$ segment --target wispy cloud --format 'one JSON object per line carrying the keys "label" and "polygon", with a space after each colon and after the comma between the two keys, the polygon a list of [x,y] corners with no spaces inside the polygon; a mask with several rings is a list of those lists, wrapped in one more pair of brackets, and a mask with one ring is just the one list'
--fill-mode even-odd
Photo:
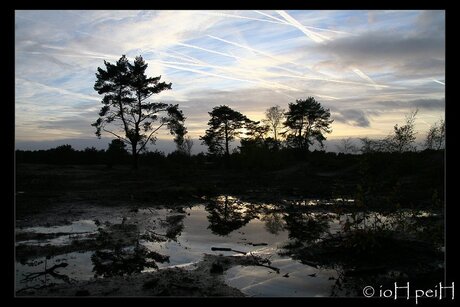
{"label": "wispy cloud", "polygon": [[124,53],[130,60],[141,54],[149,65],[147,73],[152,76],[162,75],[162,80],[173,83],[173,89],[156,95],[151,100],[180,104],[183,108],[192,136],[196,137],[205,131],[209,111],[217,104],[227,104],[258,120],[263,118],[265,109],[276,104],[284,106],[298,99],[313,96],[330,109],[335,119],[331,138],[347,135],[385,135],[408,109],[419,107],[424,129],[441,117],[445,106],[445,13],[441,11],[272,11],[268,10],[240,11],[58,11],[35,11],[17,10],[15,16],[16,136],[18,140],[45,139],[91,138],[95,135],[90,123],[96,119],[101,99],[93,89],[97,67],[104,67],[104,60],[114,63]]}

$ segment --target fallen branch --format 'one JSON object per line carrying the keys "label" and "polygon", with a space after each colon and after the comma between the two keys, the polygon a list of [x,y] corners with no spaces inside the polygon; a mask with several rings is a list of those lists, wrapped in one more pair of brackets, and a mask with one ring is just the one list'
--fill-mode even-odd
{"label": "fallen branch", "polygon": [[249,243],[253,246],[266,246],[269,244],[265,243]]}
{"label": "fallen branch", "polygon": [[260,263],[256,263],[257,266],[260,266],[268,268],[273,270],[276,271],[277,275],[278,274],[280,273],[280,269],[272,266],[271,265],[267,265]]}
{"label": "fallen branch", "polygon": [[248,253],[240,251],[231,249],[231,248],[215,247],[211,247],[211,250],[214,251],[231,251],[243,254],[244,255],[245,255]]}
{"label": "fallen branch", "polygon": [[264,259],[268,264],[263,264],[257,259],[261,257],[254,256],[251,252],[250,254],[253,258],[255,261],[255,265],[265,267],[274,270],[278,274],[280,273],[280,269],[272,266],[270,264],[271,263],[269,259]]}
{"label": "fallen branch", "polygon": [[68,266],[68,264],[63,262],[63,263],[58,264],[53,266],[52,267],[41,272],[28,273],[24,279],[23,278],[22,282],[25,282],[36,278],[43,275],[49,274],[55,277],[68,281],[68,277],[64,275],[59,274],[53,271],[55,270],[55,269]]}

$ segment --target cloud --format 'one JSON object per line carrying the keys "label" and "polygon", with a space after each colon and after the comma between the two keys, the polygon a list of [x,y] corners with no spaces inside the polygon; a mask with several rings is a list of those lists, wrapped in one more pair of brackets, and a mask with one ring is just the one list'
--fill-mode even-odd
{"label": "cloud", "polygon": [[353,126],[364,127],[368,127],[370,126],[370,122],[367,115],[362,111],[360,110],[352,109],[349,109],[341,111],[334,113],[333,119],[339,122],[342,122]]}
{"label": "cloud", "polygon": [[388,108],[417,108],[425,110],[445,110],[445,98],[441,99],[419,99],[403,101],[381,101],[377,103]]}
{"label": "cloud", "polygon": [[97,117],[101,98],[93,89],[96,69],[103,66],[103,60],[114,62],[124,53],[131,59],[140,53],[149,65],[147,72],[149,76],[162,76],[162,80],[173,83],[173,89],[156,95],[152,100],[179,104],[187,117],[186,125],[194,138],[205,132],[209,112],[214,106],[226,104],[255,120],[261,119],[266,108],[277,104],[285,107],[296,99],[314,96],[337,117],[332,135],[387,133],[387,124],[397,122],[403,109],[420,107],[428,123],[443,110],[445,91],[445,13],[441,11],[373,11],[370,19],[367,11],[282,11],[281,15],[274,11],[15,11],[15,71],[16,139],[90,138],[94,135],[89,123]]}
{"label": "cloud", "polygon": [[445,68],[445,16],[443,11],[419,11],[410,18],[406,24],[402,25],[396,20],[390,26],[384,19],[391,21],[394,17],[389,13],[383,14],[379,13],[374,15],[379,15],[380,25],[373,26],[366,30],[358,32],[353,36],[342,37],[311,47],[314,51],[329,54],[332,58],[323,60],[316,69],[322,68],[324,64],[335,65],[337,69],[343,69],[349,66],[355,66],[359,69],[365,69],[369,72],[381,75],[382,70],[393,74],[393,78],[402,80],[422,78],[435,78],[444,74]]}
{"label": "cloud", "polygon": [[342,38],[314,47],[319,51],[335,55],[348,62],[353,63],[360,63],[372,61],[380,62],[384,60],[398,60],[429,57],[443,57],[445,49],[445,42],[443,36],[435,37],[418,36],[408,37],[400,36],[395,33],[369,32],[359,36]]}

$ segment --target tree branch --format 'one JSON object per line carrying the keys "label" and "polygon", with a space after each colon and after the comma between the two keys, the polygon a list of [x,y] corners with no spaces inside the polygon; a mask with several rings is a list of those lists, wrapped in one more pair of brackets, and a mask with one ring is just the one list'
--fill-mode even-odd
{"label": "tree branch", "polygon": [[119,139],[128,144],[131,144],[130,141],[110,131],[105,129],[104,127],[103,130],[103,131],[107,132],[115,136]]}
{"label": "tree branch", "polygon": [[142,150],[143,150],[146,145],[150,139],[153,134],[157,131],[163,126],[166,124],[164,123],[161,124],[161,125],[151,132],[147,139],[144,143],[139,149],[137,152],[138,153]]}

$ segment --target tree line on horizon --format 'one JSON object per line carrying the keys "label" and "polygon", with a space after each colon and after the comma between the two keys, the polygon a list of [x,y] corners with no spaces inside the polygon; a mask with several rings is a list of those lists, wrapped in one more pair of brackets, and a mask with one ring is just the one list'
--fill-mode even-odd
{"label": "tree line on horizon", "polygon": [[[99,139],[103,131],[115,137],[108,147],[106,161],[125,161],[129,151],[133,169],[137,169],[139,156],[148,153],[146,145],[150,143],[155,144],[156,134],[161,128],[166,128],[174,138],[177,150],[175,154],[191,156],[193,144],[191,137],[186,135],[185,117],[178,104],[175,105],[148,101],[150,97],[172,87],[171,83],[160,82],[161,76],[151,78],[146,75],[147,64],[141,56],[137,56],[132,65],[124,55],[114,64],[104,61],[105,69],[98,67],[94,89],[103,97],[98,119],[92,124],[96,129],[96,134]],[[227,105],[215,106],[209,114],[208,129],[199,138],[208,150],[208,156],[229,158],[230,154],[230,144],[236,138],[240,138],[240,146],[233,152],[249,153],[259,153],[263,151],[275,152],[283,150],[292,150],[302,153],[309,153],[312,145],[316,143],[323,149],[327,134],[332,132],[331,124],[333,123],[329,109],[325,109],[314,97],[307,97],[288,104],[287,111],[278,105],[268,108],[265,112],[265,120],[253,121],[243,114]],[[348,138],[342,140],[341,151],[345,153],[398,152],[415,151],[414,141],[416,137],[415,122],[418,109],[406,116],[405,124],[401,126],[395,125],[393,132],[384,139],[378,140],[359,138],[363,145],[359,148]],[[445,122],[441,119],[429,129],[425,142],[425,148],[437,150],[445,148]],[[70,145],[63,145],[49,152],[69,152],[73,150]],[[96,148],[86,148],[83,153],[95,156]]]}
{"label": "tree line on horizon", "polygon": [[[171,89],[171,83],[160,82],[161,76],[151,78],[146,75],[147,64],[141,56],[136,57],[132,65],[124,55],[114,64],[104,61],[105,69],[98,66],[94,88],[103,98],[99,117],[93,125],[96,129],[96,135],[100,138],[102,130],[107,132],[129,147],[132,156],[134,169],[138,168],[138,156],[145,149],[148,142],[155,143],[155,135],[160,128],[166,127],[174,138],[178,151],[190,155],[193,142],[191,138],[186,136],[185,117],[177,105],[154,102],[148,100],[152,95]],[[229,157],[230,153],[230,143],[239,136],[242,151],[260,148],[267,150],[277,150],[288,148],[308,153],[311,145],[316,142],[322,147],[327,134],[332,132],[331,125],[333,121],[329,109],[325,109],[313,96],[306,99],[298,99],[293,103],[289,103],[287,112],[277,105],[265,110],[266,119],[262,121],[253,121],[243,114],[225,105],[216,106],[209,114],[208,129],[199,139],[207,146],[209,155]],[[382,140],[360,139],[363,143],[362,152],[382,151],[401,152],[414,150],[415,132],[414,126],[417,110],[406,117],[406,123],[402,126],[395,125],[393,134]],[[426,142],[427,148],[440,149],[443,145],[445,134],[445,124],[442,120],[430,129]],[[342,146],[347,150],[357,150],[345,139]],[[110,125],[120,128],[123,133],[106,128]]]}

